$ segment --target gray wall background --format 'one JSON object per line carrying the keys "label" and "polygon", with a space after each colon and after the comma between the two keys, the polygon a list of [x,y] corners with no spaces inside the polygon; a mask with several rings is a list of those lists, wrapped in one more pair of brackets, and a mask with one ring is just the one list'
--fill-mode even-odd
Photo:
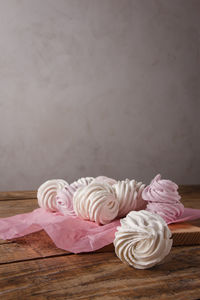
{"label": "gray wall background", "polygon": [[1,136],[0,151],[0,190],[36,189],[46,179],[63,178],[70,182],[79,177],[105,175],[120,179],[127,178],[134,178],[148,183],[153,176],[158,173],[179,183],[188,184],[200,184],[200,137],[199,133],[200,93],[200,1],[195,0],[27,0],[0,0],[0,132]]}

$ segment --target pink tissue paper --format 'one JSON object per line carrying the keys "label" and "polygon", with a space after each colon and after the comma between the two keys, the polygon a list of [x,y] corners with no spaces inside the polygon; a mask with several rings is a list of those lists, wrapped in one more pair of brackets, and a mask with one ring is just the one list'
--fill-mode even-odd
{"label": "pink tissue paper", "polygon": [[[90,221],[86,221],[81,219],[76,216],[64,216],[57,212],[55,213],[49,212],[41,208],[39,208],[29,213],[21,214],[5,218],[0,218],[0,238],[5,240],[20,237],[44,229],[57,247],[74,253],[88,252],[97,250],[113,242],[116,229],[120,224],[120,220],[115,220],[108,224],[102,226]],[[188,221],[200,218],[200,209],[185,208],[181,217],[176,219],[173,223]]]}

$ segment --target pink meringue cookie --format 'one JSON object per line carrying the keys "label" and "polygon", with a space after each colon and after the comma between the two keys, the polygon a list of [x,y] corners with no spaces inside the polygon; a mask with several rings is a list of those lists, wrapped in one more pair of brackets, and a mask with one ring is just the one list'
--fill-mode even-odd
{"label": "pink meringue cookie", "polygon": [[161,203],[149,202],[147,205],[146,210],[152,213],[155,213],[161,216],[166,222],[167,223],[174,223],[172,222],[176,220],[183,214],[184,210],[184,207],[182,203],[180,202],[179,202],[172,204],[164,203],[166,204]]}
{"label": "pink meringue cookie", "polygon": [[74,216],[76,215],[74,211],[73,204],[73,196],[76,189],[71,186],[72,185],[67,184],[63,190],[57,192],[56,201],[57,209],[64,215]]}
{"label": "pink meringue cookie", "polygon": [[145,201],[149,201],[147,205],[146,210],[150,211],[150,212],[159,214],[167,223],[175,221],[177,218],[181,216],[184,210],[184,206],[183,205],[180,201],[180,196],[178,192],[178,187],[175,183],[170,180],[162,179],[160,174],[159,174],[155,176],[155,178],[151,181],[150,185],[145,188],[142,193],[142,197]]}
{"label": "pink meringue cookie", "polygon": [[149,186],[146,187],[143,191],[142,195],[143,199],[147,201],[154,202],[174,203],[175,201],[179,201],[181,197],[180,196],[177,190],[178,186],[173,182],[171,180],[161,179],[161,175],[159,174],[155,176],[155,177],[151,182]]}

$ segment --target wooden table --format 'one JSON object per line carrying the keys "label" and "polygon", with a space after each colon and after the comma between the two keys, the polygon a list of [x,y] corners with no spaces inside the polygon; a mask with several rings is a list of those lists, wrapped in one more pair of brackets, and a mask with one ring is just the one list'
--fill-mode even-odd
{"label": "wooden table", "polygon": [[[57,249],[45,233],[41,231],[13,241],[6,241],[0,240],[0,299],[69,299],[158,299],[162,300],[173,299],[200,299],[200,245],[195,246],[173,247],[170,255],[165,263],[148,270],[137,270],[125,265],[117,258],[113,252],[102,252],[76,255],[67,253],[61,249]],[[10,216],[19,213],[29,212],[37,207],[36,193],[31,191],[26,192],[4,192],[0,193],[0,217]],[[180,192],[183,197],[183,202],[187,207],[200,208],[200,186],[180,186]]]}

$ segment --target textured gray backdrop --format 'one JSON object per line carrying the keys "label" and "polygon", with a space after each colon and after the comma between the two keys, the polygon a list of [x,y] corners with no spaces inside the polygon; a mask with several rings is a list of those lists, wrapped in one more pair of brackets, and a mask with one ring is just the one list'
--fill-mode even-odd
{"label": "textured gray backdrop", "polygon": [[200,93],[200,1],[196,0],[65,0],[0,0],[0,132],[1,136],[0,151],[0,167],[1,173],[0,190],[35,189],[45,180],[53,178],[64,178],[70,182],[78,177],[104,175],[120,179],[128,177],[143,180],[146,184],[156,174],[160,172],[163,176],[184,184],[200,183],[200,137],[199,133]]}

